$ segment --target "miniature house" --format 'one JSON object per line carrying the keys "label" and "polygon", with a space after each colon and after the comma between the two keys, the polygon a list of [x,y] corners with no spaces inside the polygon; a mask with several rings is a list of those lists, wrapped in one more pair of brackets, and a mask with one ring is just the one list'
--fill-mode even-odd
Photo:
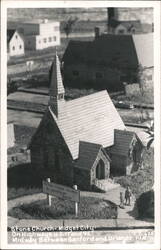
{"label": "miniature house", "polygon": [[8,57],[15,56],[19,56],[24,55],[24,40],[22,36],[17,30],[11,29],[7,29],[7,53]]}
{"label": "miniature house", "polygon": [[[50,70],[50,98],[48,107],[30,143],[31,157],[31,163],[38,171],[43,173],[44,177],[49,177],[55,182],[71,186],[76,183],[80,189],[91,190],[97,180],[107,180],[110,178],[111,168],[116,171],[121,169],[123,174],[128,174],[137,169],[138,161],[141,162],[142,144],[134,132],[128,132],[121,118],[108,94],[105,90],[69,101],[64,100],[65,90],[62,81],[60,70],[60,64],[57,54]],[[137,151],[138,157],[134,158],[133,150]]]}

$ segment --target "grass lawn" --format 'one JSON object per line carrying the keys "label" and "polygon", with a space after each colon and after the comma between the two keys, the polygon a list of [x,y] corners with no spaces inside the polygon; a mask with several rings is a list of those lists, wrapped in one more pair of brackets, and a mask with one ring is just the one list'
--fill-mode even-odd
{"label": "grass lawn", "polygon": [[144,167],[136,172],[128,176],[116,177],[114,177],[114,180],[122,186],[125,187],[128,185],[129,185],[132,191],[136,198],[138,198],[140,194],[145,193],[143,192],[149,191],[152,187],[154,183],[154,151],[151,147],[151,149],[145,152],[143,161],[143,165]]}
{"label": "grass lawn", "polygon": [[[52,205],[50,208],[47,204],[47,199],[43,200],[34,202],[29,204],[23,204],[13,208],[8,212],[9,215],[20,219],[70,219],[75,218],[74,211],[74,203],[70,201],[64,200],[58,199],[60,198],[53,197],[52,201]],[[81,197],[79,205],[79,210],[78,219],[107,219],[116,218],[117,216],[117,205],[107,200],[100,199],[91,197]]]}

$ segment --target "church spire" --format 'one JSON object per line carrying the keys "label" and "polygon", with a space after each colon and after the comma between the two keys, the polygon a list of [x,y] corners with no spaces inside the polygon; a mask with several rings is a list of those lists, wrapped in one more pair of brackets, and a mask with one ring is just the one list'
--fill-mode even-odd
{"label": "church spire", "polygon": [[64,104],[64,96],[65,92],[62,80],[61,72],[60,67],[60,62],[57,54],[56,52],[54,60],[51,66],[49,74],[50,87],[49,91],[50,97],[49,105],[56,116],[58,117],[59,113],[60,113],[62,104]]}

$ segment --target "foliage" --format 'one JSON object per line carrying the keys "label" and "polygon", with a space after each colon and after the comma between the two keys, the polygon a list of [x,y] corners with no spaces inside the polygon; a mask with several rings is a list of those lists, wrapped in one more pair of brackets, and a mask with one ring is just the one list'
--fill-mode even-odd
{"label": "foliage", "polygon": [[154,121],[151,121],[150,125],[147,130],[144,131],[149,135],[149,139],[147,145],[147,149],[149,149],[154,140]]}
{"label": "foliage", "polygon": [[[75,218],[74,211],[74,203],[70,201],[66,200],[62,200],[58,198],[54,197],[53,197],[52,201],[52,205],[50,208],[48,205],[45,200],[44,200],[33,202],[29,204],[23,204],[13,208],[9,211],[9,215],[20,219],[57,219],[59,218],[63,219],[71,218]],[[79,205],[79,212],[78,219],[96,219],[94,218],[105,219],[116,218],[117,216],[117,206],[113,203],[107,200],[103,200],[98,198],[88,197],[81,197]]]}
{"label": "foliage", "polygon": [[72,32],[73,28],[73,27],[77,21],[79,19],[77,17],[73,18],[70,17],[65,23],[63,29],[65,33],[67,38],[68,38],[69,34]]}
{"label": "foliage", "polygon": [[138,214],[140,218],[154,218],[154,192],[155,191],[152,190],[142,193],[136,201],[137,208],[138,210]]}
{"label": "foliage", "polygon": [[9,76],[7,79],[7,95],[9,95],[9,94],[14,92],[18,90],[17,89],[18,87],[16,82],[11,80],[11,79]]}
{"label": "foliage", "polygon": [[128,185],[129,185],[132,192],[135,196],[136,198],[140,197],[138,196],[144,192],[149,191],[152,187],[154,183],[154,152],[153,148],[150,148],[148,151],[146,150],[143,157],[143,167],[144,168],[140,169],[132,174],[127,176],[114,177],[115,182],[119,183],[122,186],[126,188],[127,186]]}

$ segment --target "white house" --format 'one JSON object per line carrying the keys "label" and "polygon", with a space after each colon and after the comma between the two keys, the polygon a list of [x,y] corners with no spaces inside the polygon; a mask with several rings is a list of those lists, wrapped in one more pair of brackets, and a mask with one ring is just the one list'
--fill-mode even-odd
{"label": "white house", "polygon": [[24,53],[24,40],[22,36],[17,30],[13,29],[8,29],[7,32],[7,51],[8,57],[12,56],[16,56],[23,55]]}
{"label": "white house", "polygon": [[40,50],[46,48],[60,45],[60,31],[59,26],[60,26],[59,22],[52,21],[48,21],[46,18],[45,20],[41,21],[40,20],[30,21],[23,23],[19,26],[19,30],[24,34],[25,40],[25,48],[31,50]]}

